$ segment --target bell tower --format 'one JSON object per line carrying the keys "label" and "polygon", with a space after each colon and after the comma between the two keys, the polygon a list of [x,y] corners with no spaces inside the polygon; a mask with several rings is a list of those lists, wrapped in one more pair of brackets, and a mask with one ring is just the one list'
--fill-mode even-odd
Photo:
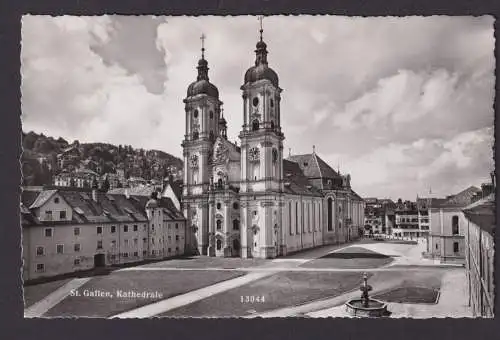
{"label": "bell tower", "polygon": [[281,122],[280,103],[282,90],[279,86],[278,74],[268,66],[267,55],[267,45],[263,40],[262,17],[259,17],[260,23],[260,39],[256,45],[255,65],[248,69],[244,78],[244,83],[241,87],[244,108],[243,113],[243,126],[239,136],[241,140],[241,179],[240,190],[242,205],[241,217],[242,225],[241,233],[242,247],[242,257],[249,257],[271,258],[279,255],[281,235],[281,213],[283,198],[283,144],[284,136],[281,130]]}
{"label": "bell tower", "polygon": [[201,35],[202,44],[201,55],[197,68],[198,73],[196,81],[190,84],[187,90],[187,96],[183,101],[185,105],[185,136],[182,145],[183,149],[184,167],[183,208],[188,223],[187,242],[193,252],[203,255],[207,254],[208,240],[208,196],[210,177],[210,157],[215,139],[219,132],[220,110],[222,103],[219,99],[218,88],[209,81],[208,72],[208,63],[205,57],[205,35]]}

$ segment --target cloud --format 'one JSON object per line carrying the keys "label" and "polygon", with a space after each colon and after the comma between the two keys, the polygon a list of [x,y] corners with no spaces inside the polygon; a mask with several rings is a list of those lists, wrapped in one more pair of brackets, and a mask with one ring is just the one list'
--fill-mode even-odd
{"label": "cloud", "polygon": [[[493,170],[492,154],[493,136],[493,129],[490,127],[459,134],[450,139],[420,139],[409,144],[392,143],[378,148],[360,158],[355,158],[344,155],[326,156],[331,164],[335,164],[336,159],[343,156],[342,167],[343,171],[350,173],[353,179],[352,183],[363,196],[376,196],[399,197],[406,199],[414,199],[417,194],[426,194],[431,187],[435,194],[447,195],[458,192],[471,185],[479,185],[478,181],[487,180],[489,172]],[[386,195],[379,194],[382,186]],[[401,190],[402,186],[406,190]]]}
{"label": "cloud", "polygon": [[[493,127],[494,61],[493,17],[385,17],[373,18],[318,16],[271,16],[264,19],[264,39],[268,45],[270,66],[278,73],[283,90],[281,105],[282,129],[285,135],[285,150],[291,148],[293,154],[311,152],[312,146],[335,166],[341,159],[341,168],[352,173],[356,189],[376,196],[411,195],[416,187],[394,184],[397,180],[429,182],[443,180],[442,188],[451,192],[461,180],[464,186],[477,182],[486,171],[489,150],[485,143],[462,142],[483,156],[479,162],[468,156],[467,148],[454,151],[442,143],[460,143],[458,137]],[[200,34],[207,35],[205,55],[208,61],[210,81],[218,87],[228,123],[228,135],[231,140],[237,140],[242,123],[241,87],[245,70],[254,64],[254,51],[258,36],[258,21],[256,17],[168,17],[134,16],[70,17],[24,16],[22,24],[22,93],[23,129],[84,141],[99,141],[160,149],[180,157],[185,120],[183,99],[189,84],[196,79],[196,65],[200,55]],[[451,176],[456,169],[461,175]]]}

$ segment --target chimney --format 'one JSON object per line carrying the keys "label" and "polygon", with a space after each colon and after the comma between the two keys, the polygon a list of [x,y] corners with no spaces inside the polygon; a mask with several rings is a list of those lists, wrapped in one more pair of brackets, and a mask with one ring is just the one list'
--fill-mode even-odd
{"label": "chimney", "polygon": [[98,195],[97,190],[98,189],[94,188],[92,190],[92,198],[94,202],[98,202]]}

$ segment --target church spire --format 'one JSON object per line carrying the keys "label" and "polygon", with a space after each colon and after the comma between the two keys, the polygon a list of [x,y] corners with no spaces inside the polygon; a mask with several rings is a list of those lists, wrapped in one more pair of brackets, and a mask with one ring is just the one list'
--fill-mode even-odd
{"label": "church spire", "polygon": [[257,43],[255,53],[256,51],[256,58],[255,65],[257,66],[261,64],[267,65],[268,64],[267,59],[267,46],[263,40],[263,27],[262,25],[263,17],[262,15],[258,16],[258,17],[260,24],[260,41]]}
{"label": "church spire", "polygon": [[208,76],[208,72],[209,68],[208,67],[208,63],[205,59],[204,56],[205,48],[204,44],[206,37],[203,33],[200,38],[202,47],[201,50],[201,59],[199,60],[197,68],[198,72],[197,80],[209,80]]}

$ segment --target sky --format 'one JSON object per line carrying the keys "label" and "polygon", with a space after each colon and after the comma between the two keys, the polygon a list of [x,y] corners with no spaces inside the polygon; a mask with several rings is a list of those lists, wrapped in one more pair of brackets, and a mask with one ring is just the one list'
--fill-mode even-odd
{"label": "sky", "polygon": [[[492,156],[494,113],[493,108],[495,76],[493,17],[400,17],[270,16],[263,19],[264,41],[268,44],[268,65],[278,73],[283,90],[281,104],[282,130],[285,135],[285,154],[311,153],[314,144],[318,155],[343,174],[350,173],[352,188],[363,197],[414,199],[418,196],[446,196],[489,180],[489,173],[495,168]],[[256,16],[206,17],[102,16],[90,17],[62,16],[24,16],[22,20],[21,76],[23,130],[84,142],[102,142],[131,145],[136,148],[157,149],[182,157],[181,143],[185,132],[184,100],[188,85],[196,79],[196,66],[201,54],[201,34],[205,34],[205,56],[208,62],[210,81],[218,87],[228,125],[228,138],[235,142],[243,121],[241,90],[245,71],[254,64],[256,43],[259,36],[259,22]]]}

